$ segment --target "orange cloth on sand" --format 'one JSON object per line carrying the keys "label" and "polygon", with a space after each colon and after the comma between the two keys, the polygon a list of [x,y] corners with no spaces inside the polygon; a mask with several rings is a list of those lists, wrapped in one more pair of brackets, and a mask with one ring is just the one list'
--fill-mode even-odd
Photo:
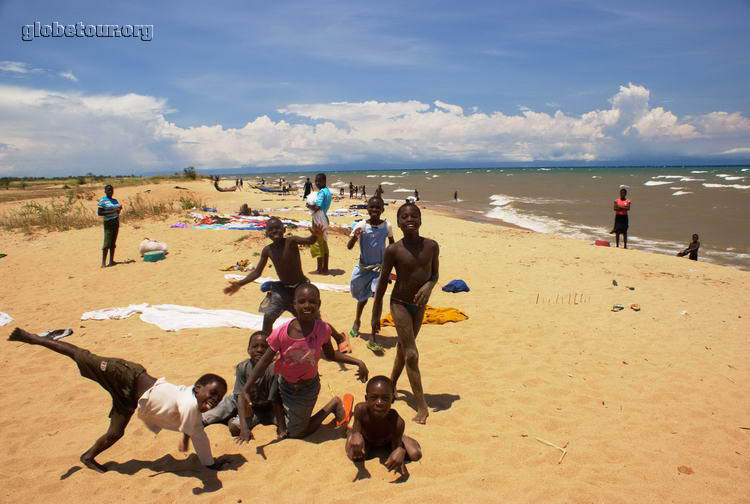
{"label": "orange cloth on sand", "polygon": [[[460,322],[469,318],[465,313],[455,308],[434,308],[428,305],[427,304],[424,315],[423,324],[443,324],[449,322]],[[393,314],[389,313],[381,319],[381,326],[395,326],[392,315]]]}

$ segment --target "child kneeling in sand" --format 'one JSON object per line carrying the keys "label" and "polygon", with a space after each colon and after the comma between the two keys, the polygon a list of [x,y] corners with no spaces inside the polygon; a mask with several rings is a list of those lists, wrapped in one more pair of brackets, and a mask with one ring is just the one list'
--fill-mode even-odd
{"label": "child kneeling in sand", "polygon": [[396,471],[405,476],[409,474],[404,463],[408,460],[413,461],[419,461],[422,456],[421,447],[417,441],[404,434],[405,423],[398,413],[391,408],[394,398],[394,386],[390,379],[382,375],[374,377],[367,383],[365,401],[356,405],[353,412],[354,421],[353,426],[348,435],[346,445],[347,456],[353,461],[364,460],[373,450],[382,447],[390,450],[390,454],[384,464],[390,471]]}
{"label": "child kneeling in sand", "polygon": [[157,379],[149,375],[140,364],[120,359],[97,356],[86,350],[69,343],[38,336],[16,328],[9,337],[8,341],[18,341],[41,346],[71,358],[77,364],[82,376],[96,382],[111,394],[112,406],[110,413],[110,428],[80,458],[81,462],[88,467],[99,472],[104,472],[108,469],[94,460],[97,455],[111,446],[123,436],[125,428],[135,411],[150,430],[157,434],[162,428],[182,432],[183,436],[178,445],[179,451],[186,452],[191,438],[201,463],[211,469],[217,470],[228,461],[212,458],[209,440],[204,430],[201,413],[215,407],[226,393],[227,385],[224,379],[214,374],[206,374],[200,377],[192,387],[172,385],[161,378]]}
{"label": "child kneeling in sand", "polygon": [[397,224],[404,234],[403,238],[386,249],[372,312],[372,333],[377,333],[380,329],[380,320],[383,299],[391,271],[395,267],[397,274],[397,279],[391,295],[390,306],[398,336],[397,353],[390,378],[395,386],[405,365],[407,374],[417,405],[417,413],[413,421],[424,424],[429,413],[423,392],[416,339],[423,321],[426,304],[438,279],[439,261],[439,247],[436,241],[419,236],[419,229],[421,225],[421,211],[414,203],[405,203],[397,210]]}
{"label": "child kneeling in sand", "polygon": [[[247,352],[250,357],[236,366],[236,378],[232,395],[228,394],[216,407],[203,413],[203,425],[219,423],[227,424],[232,436],[238,436],[240,432],[240,422],[238,412],[238,398],[256,366],[269,347],[266,341],[266,335],[261,331],[256,331],[249,338]],[[251,410],[246,412],[246,422],[251,424],[251,428],[259,424],[268,425],[277,425],[277,432],[281,438],[285,430],[283,413],[278,395],[277,376],[273,373],[273,369],[269,366],[264,374],[256,380],[254,392],[251,398]]]}
{"label": "child kneeling in sand", "polygon": [[[315,285],[306,283],[297,287],[294,293],[294,307],[297,317],[275,329],[267,339],[269,348],[254,368],[239,398],[238,408],[241,413],[251,401],[257,378],[263,374],[278,354],[279,358],[275,364],[275,372],[280,376],[279,391],[285,414],[285,419],[289,437],[302,438],[316,431],[328,415],[334,414],[338,425],[344,425],[350,418],[353,397],[347,393],[344,398],[334,397],[319,411],[312,415],[320,390],[318,363],[322,352],[329,361],[358,365],[357,378],[365,382],[369,372],[363,361],[334,350],[331,341],[331,326],[319,319],[320,293]],[[240,442],[251,440],[250,429],[244,415],[240,415]]]}

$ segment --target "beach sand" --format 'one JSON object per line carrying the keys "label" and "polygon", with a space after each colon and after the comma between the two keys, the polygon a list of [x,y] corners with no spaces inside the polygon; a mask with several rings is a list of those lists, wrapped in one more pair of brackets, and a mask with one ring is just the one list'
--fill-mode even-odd
{"label": "beach sand", "polygon": [[[253,283],[230,298],[221,292],[227,283],[219,269],[246,257],[254,262],[266,240],[260,231],[169,229],[178,218],[121,225],[116,260],[134,262],[100,270],[101,227],[36,235],[34,239],[0,230],[1,276],[0,310],[16,319],[0,330],[2,345],[0,444],[6,454],[0,472],[3,502],[239,502],[432,502],[631,502],[730,503],[750,502],[750,429],[750,406],[746,391],[750,378],[750,312],[747,306],[748,272],[635,250],[595,247],[586,242],[457,219],[423,209],[422,234],[441,243],[439,287],[454,279],[465,279],[472,292],[452,294],[435,289],[429,305],[461,309],[469,320],[441,326],[424,325],[417,341],[430,414],[427,425],[412,424],[413,404],[405,372],[397,387],[410,393],[393,405],[407,422],[406,432],[421,443],[425,458],[408,466],[412,477],[398,484],[376,457],[364,463],[370,477],[355,480],[359,472],[345,456],[342,433],[326,426],[306,440],[275,441],[275,428],[258,426],[251,444],[238,447],[221,424],[207,427],[214,455],[232,454],[233,469],[218,472],[202,469],[194,453],[187,457],[177,451],[178,433],[164,431],[155,438],[135,416],[121,441],[98,457],[111,470],[103,475],[81,468],[78,458],[108,426],[109,396],[95,383],[81,378],[73,362],[46,349],[5,341],[15,325],[34,332],[71,326],[76,332],[65,340],[105,356],[120,357],[142,363],[152,375],[188,385],[205,372],[220,373],[233,385],[235,364],[246,358],[247,330],[226,328],[166,332],[135,317],[112,321],[80,321],[82,312],[137,303],[174,304],[256,312],[263,295]],[[221,212],[234,212],[246,201],[252,208],[301,206],[301,199],[252,192],[218,193],[205,181],[179,184],[200,193]],[[321,360],[321,406],[335,393],[353,392],[356,401],[363,401],[364,385],[356,381],[354,370]],[[313,281],[347,284],[359,250],[347,251],[345,235],[331,233],[331,268],[341,274],[325,277],[309,275]],[[322,291],[322,317],[344,332],[350,328],[356,304],[349,294]],[[354,355],[365,360],[372,375],[389,374],[396,348],[375,357],[360,339],[353,341]],[[146,236],[169,243],[168,259],[153,264],[140,261],[137,244]],[[179,190],[165,184],[114,189],[119,201],[150,188],[152,197],[174,196]],[[640,304],[642,311],[611,312],[612,304]],[[312,273],[316,264],[305,249],[303,269]],[[559,463],[561,452],[536,439],[567,447],[567,456]],[[307,219],[307,212],[300,208],[279,215]],[[395,328],[386,327],[383,340],[395,345]],[[383,216],[395,223],[396,205],[390,205]],[[369,327],[371,302],[364,311],[363,330]],[[678,466],[689,466],[694,474],[679,473]],[[348,206],[348,198],[332,208]]]}

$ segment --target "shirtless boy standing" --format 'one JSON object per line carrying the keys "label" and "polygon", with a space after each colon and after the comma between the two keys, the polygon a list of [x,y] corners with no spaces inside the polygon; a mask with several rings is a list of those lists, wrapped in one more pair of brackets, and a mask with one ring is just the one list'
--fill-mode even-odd
{"label": "shirtless boy standing", "polygon": [[403,238],[386,249],[372,312],[372,334],[379,332],[383,298],[387,287],[391,271],[395,266],[397,277],[391,296],[390,306],[398,335],[397,353],[390,378],[395,387],[404,366],[417,403],[417,413],[413,421],[424,424],[429,414],[423,391],[420,371],[418,366],[419,356],[415,341],[422,324],[426,304],[438,279],[439,265],[439,247],[436,241],[419,236],[419,229],[421,225],[421,211],[414,203],[406,203],[397,210],[397,224],[404,234]]}
{"label": "shirtless boy standing", "polygon": [[266,334],[270,334],[273,329],[273,324],[285,310],[290,312],[296,316],[293,305],[294,293],[295,288],[301,284],[310,282],[303,273],[299,251],[299,245],[313,245],[322,233],[320,227],[312,226],[310,237],[304,238],[297,236],[284,237],[285,229],[283,224],[277,217],[273,217],[266,222],[265,234],[273,242],[263,248],[258,264],[243,280],[230,281],[230,285],[224,288],[223,293],[233,295],[243,286],[254,281],[261,276],[270,257],[279,277],[279,281],[273,282],[267,296],[268,301],[261,304],[260,311],[264,312],[263,326],[262,331]]}

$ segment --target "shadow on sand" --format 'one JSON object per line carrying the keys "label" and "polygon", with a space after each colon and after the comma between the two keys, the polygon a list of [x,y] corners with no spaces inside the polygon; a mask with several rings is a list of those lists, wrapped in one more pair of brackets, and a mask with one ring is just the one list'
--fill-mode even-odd
{"label": "shadow on sand", "polygon": [[[425,393],[425,399],[429,408],[431,408],[433,412],[443,411],[449,409],[455,401],[460,400],[460,396],[455,394],[450,394],[446,393],[440,394],[433,394]],[[408,406],[415,410],[417,409],[415,398],[411,391],[399,389],[397,393],[401,394],[395,400],[401,400],[406,402]]]}

